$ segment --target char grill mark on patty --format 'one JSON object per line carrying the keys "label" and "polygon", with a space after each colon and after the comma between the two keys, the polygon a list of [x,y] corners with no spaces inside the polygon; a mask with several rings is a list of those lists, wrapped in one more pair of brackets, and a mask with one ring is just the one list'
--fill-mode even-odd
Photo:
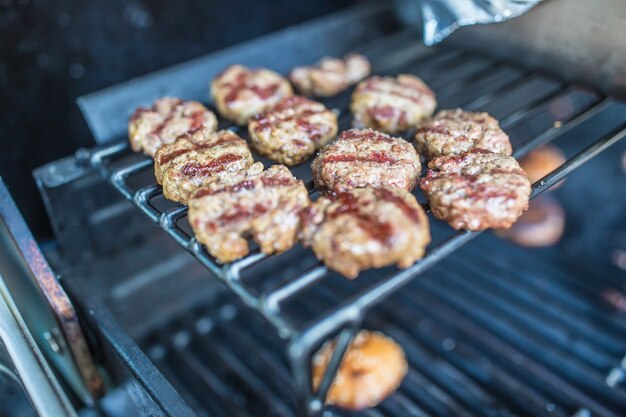
{"label": "char grill mark on patty", "polygon": [[406,268],[424,255],[425,247],[430,241],[428,218],[412,194],[402,188],[382,187],[369,187],[367,188],[355,188],[322,196],[307,209],[300,213],[301,230],[300,237],[304,246],[311,246],[316,255],[320,259],[330,268],[349,278],[355,278],[362,269],[377,268],[395,264],[402,268]]}
{"label": "char grill mark on patty", "polygon": [[182,135],[191,134],[202,129],[207,129],[214,133],[217,126],[217,120],[214,114],[200,103],[195,101],[184,101],[178,98],[164,97],[155,101],[151,107],[141,107],[135,110],[129,121],[128,132],[131,147],[134,151],[143,153],[152,157],[162,146],[173,142]]}
{"label": "char grill mark on patty", "polygon": [[415,186],[420,175],[421,167],[419,156],[412,145],[403,139],[393,137],[371,130],[360,130],[354,129],[342,133],[337,141],[323,148],[317,158],[313,161],[312,168],[316,187],[323,191],[344,191],[353,188],[391,186],[410,190]]}
{"label": "char grill mark on patty", "polygon": [[223,171],[226,169],[226,165],[242,159],[243,158],[239,155],[228,153],[215,158],[207,164],[188,163],[183,166],[181,172],[188,177],[204,176]]}
{"label": "char grill mark on patty", "polygon": [[429,171],[422,181],[420,186],[429,200],[434,216],[446,221],[455,229],[476,230],[483,230],[487,228],[509,228],[527,207],[531,188],[530,183],[525,173],[514,158],[480,149],[474,149],[465,153],[438,157],[429,162]]}
{"label": "char grill mark on patty", "polygon": [[295,178],[285,166],[275,165],[264,171],[261,163],[255,163],[245,171],[239,172],[225,178],[221,181],[210,183],[194,192],[189,201],[189,220],[198,241],[206,246],[208,251],[222,263],[229,262],[247,255],[249,251],[247,238],[252,237],[259,245],[263,253],[271,254],[289,249],[295,243],[299,224],[298,213],[310,204],[308,193],[302,181]]}

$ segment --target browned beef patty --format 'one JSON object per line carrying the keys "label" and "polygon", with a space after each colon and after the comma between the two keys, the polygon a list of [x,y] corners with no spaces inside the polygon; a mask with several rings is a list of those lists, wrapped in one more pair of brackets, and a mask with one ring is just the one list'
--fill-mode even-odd
{"label": "browned beef patty", "polygon": [[250,119],[249,130],[251,142],[258,152],[273,160],[290,166],[298,164],[306,159],[336,136],[338,128],[337,123],[337,115],[322,104],[300,96],[293,96],[284,99],[264,113],[259,114]]}
{"label": "browned beef patty", "polygon": [[155,101],[152,107],[148,108],[141,107],[136,110],[129,121],[129,138],[131,149],[136,152],[142,152],[151,157],[164,144],[172,143],[180,135],[198,130],[202,128],[215,131],[217,127],[217,120],[214,114],[200,103],[195,101],[184,101],[178,98],[166,97]]}
{"label": "browned beef patty", "polygon": [[477,148],[484,149],[498,154],[511,155],[512,149],[508,136],[500,127],[498,121],[485,112],[467,112],[460,109],[454,110],[444,110],[439,112],[432,118],[419,127],[415,136],[415,142],[417,150],[428,159],[440,156],[458,154]]}
{"label": "browned beef patty", "polygon": [[497,154],[480,149],[475,149],[458,155],[443,156],[434,159],[428,164],[429,170],[419,185],[429,200],[433,214],[438,218],[447,221],[454,229],[479,230],[490,228],[509,228],[527,208],[531,189],[530,183],[525,173],[513,157]]}
{"label": "browned beef patty", "polygon": [[370,128],[393,134],[416,128],[421,121],[431,116],[436,108],[435,94],[420,78],[407,74],[401,74],[396,77],[387,77],[373,76],[359,83],[353,94],[351,102],[351,110],[354,117],[353,126],[357,128]]}
{"label": "browned beef patty", "polygon": [[241,125],[245,125],[251,117],[266,110],[275,105],[284,98],[293,95],[293,91],[288,81],[276,72],[264,68],[252,69],[239,65],[231,65],[216,77],[211,84],[211,93],[217,109],[222,116]]}
{"label": "browned beef patty", "polygon": [[296,90],[302,94],[309,96],[313,95],[318,96],[327,97],[335,95],[361,80],[369,75],[371,69],[369,61],[365,56],[355,53],[346,55],[343,59],[326,57],[316,64],[309,67],[297,67],[291,72],[289,77]]}
{"label": "browned beef patty", "polygon": [[261,163],[255,163],[247,171],[229,176],[223,181],[210,184],[197,190],[189,200],[189,220],[198,241],[205,245],[210,254],[223,263],[230,262],[249,254],[249,247],[246,237],[252,236],[259,245],[263,253],[269,254],[284,251],[292,247],[296,241],[299,224],[299,212],[308,206],[310,202],[307,191],[302,181],[294,177],[286,166],[276,165],[264,171]]}
{"label": "browned beef patty", "polygon": [[363,188],[334,193],[321,197],[301,214],[302,222],[301,239],[306,246],[311,246],[318,259],[320,259],[330,268],[349,278],[356,278],[361,270],[396,264],[402,268],[408,267],[423,256],[427,245],[430,241],[429,225],[427,216],[412,194],[402,189],[383,187],[381,188]]}
{"label": "browned beef patty", "polygon": [[155,155],[155,175],[157,182],[163,186],[163,195],[170,200],[186,203],[189,196],[195,189],[230,176],[249,167],[254,162],[249,147],[245,141],[234,133],[227,130],[212,132],[207,129],[202,129],[196,132],[179,137],[174,143],[165,145],[159,149]]}
{"label": "browned beef patty", "polygon": [[390,186],[410,190],[414,188],[420,175],[421,167],[419,156],[412,145],[403,139],[392,137],[382,133],[367,129],[363,130],[353,129],[341,134],[336,141],[323,148],[312,164],[312,169],[316,187],[323,191],[340,191],[371,186]]}

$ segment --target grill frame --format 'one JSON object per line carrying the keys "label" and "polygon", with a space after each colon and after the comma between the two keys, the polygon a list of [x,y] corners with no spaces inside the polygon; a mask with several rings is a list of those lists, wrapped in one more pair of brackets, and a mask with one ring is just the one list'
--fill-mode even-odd
{"label": "grill frame", "polygon": [[[147,159],[131,165],[111,170],[110,161],[127,152],[127,146],[124,142],[91,151],[89,163],[126,198],[163,229],[181,246],[193,255],[209,270],[213,273],[246,305],[256,311],[272,325],[282,339],[287,341],[287,352],[292,373],[302,406],[312,415],[322,410],[323,400],[343,354],[362,323],[366,312],[419,275],[474,238],[481,233],[459,232],[442,244],[429,249],[425,258],[407,269],[394,274],[368,290],[352,296],[301,329],[293,326],[280,308],[282,304],[301,291],[322,280],[328,271],[325,267],[318,265],[292,281],[282,284],[271,291],[256,295],[241,279],[242,272],[265,260],[266,256],[257,252],[231,264],[219,266],[195,240],[176,224],[187,212],[183,205],[161,213],[151,202],[160,192],[160,187],[153,185],[135,191],[126,182],[134,175],[150,168],[152,161]],[[570,159],[562,166],[533,185],[531,198],[535,197],[564,178],[575,169],[621,139],[626,135],[626,127],[622,126],[614,132],[602,137]],[[548,143],[612,106],[615,102],[598,94],[598,100],[583,111],[559,126],[553,126],[516,147],[515,156],[520,157],[536,147]],[[337,348],[319,391],[314,394],[311,389],[309,364],[312,353],[324,340],[338,335]],[[515,111],[501,120],[504,128],[511,127],[541,112],[541,106],[572,87],[561,84],[555,91],[543,99]],[[492,72],[496,74],[500,66],[511,68],[506,62],[496,62],[494,66],[488,66],[475,72],[469,71],[465,78],[457,79],[445,88],[444,98],[449,98]],[[435,71],[442,63],[462,56],[464,51],[439,48],[421,60],[421,71]],[[385,65],[375,67],[376,73],[390,72],[401,62],[408,62],[421,56],[421,50],[412,50],[413,55],[407,60],[406,51],[384,52]],[[477,109],[500,97],[502,90],[484,93],[464,105],[467,109]],[[521,76],[502,86],[506,90],[522,87],[537,74],[529,71],[521,71]],[[345,94],[329,102],[347,99]],[[422,206],[428,211],[428,203],[423,201]],[[339,118],[346,116],[345,107]],[[306,186],[312,191],[312,185],[309,181]]]}

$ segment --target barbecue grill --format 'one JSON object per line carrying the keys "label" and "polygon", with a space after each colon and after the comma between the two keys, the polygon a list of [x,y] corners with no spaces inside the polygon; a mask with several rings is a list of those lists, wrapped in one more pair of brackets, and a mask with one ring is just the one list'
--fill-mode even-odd
{"label": "barbecue grill", "polygon": [[[110,377],[108,392],[91,411],[113,416],[130,403],[144,415],[254,416],[343,415],[394,416],[552,415],[557,416],[626,416],[626,319],[618,309],[625,282],[617,267],[600,271],[589,258],[568,259],[562,251],[527,252],[486,233],[457,232],[430,216],[433,240],[424,258],[405,270],[390,267],[363,272],[357,280],[347,280],[319,263],[310,251],[298,246],[280,255],[266,256],[253,246],[249,256],[226,265],[218,264],[193,237],[186,219],[187,207],[166,200],[152,175],[153,160],[130,152],[125,136],[126,122],[133,109],[165,94],[206,102],[208,82],[230,63],[270,67],[284,73],[297,64],[313,62],[323,56],[357,51],[369,57],[374,74],[414,73],[435,90],[440,108],[459,107],[490,112],[510,135],[516,159],[549,142],[558,143],[567,155],[567,162],[532,186],[533,199],[626,136],[626,104],[595,88],[590,82],[561,79],[554,73],[448,43],[428,49],[415,41],[415,32],[399,27],[388,5],[368,4],[80,98],[79,103],[98,145],[37,169],[35,175],[59,243],[45,253],[76,305],[96,361],[105,364]],[[381,329],[403,345],[411,368],[400,390],[379,406],[357,413],[324,406],[324,399],[344,352],[359,328]],[[598,192],[593,186],[603,183],[602,165],[618,153],[604,154],[580,177],[569,180],[559,194]],[[310,357],[324,342],[335,337],[337,347],[318,392],[311,387]],[[338,113],[340,131],[350,127],[349,91],[321,101]],[[615,188],[604,192],[605,203],[624,208],[625,187],[616,181]],[[316,198],[308,162],[292,169]],[[247,130],[223,123],[219,128],[229,128],[246,138]],[[593,197],[574,199],[578,205],[592,205]],[[423,208],[429,213],[428,202],[416,191]],[[623,228],[623,220],[605,227]],[[267,167],[273,162],[255,154]],[[603,219],[620,221],[613,213]]]}

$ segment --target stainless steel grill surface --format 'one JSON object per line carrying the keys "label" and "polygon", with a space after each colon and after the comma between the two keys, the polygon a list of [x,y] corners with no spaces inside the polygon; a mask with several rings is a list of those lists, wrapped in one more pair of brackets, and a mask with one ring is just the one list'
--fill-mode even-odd
{"label": "stainless steel grill surface", "polygon": [[[194,408],[207,415],[260,415],[250,409],[271,410],[272,415],[295,415],[288,388],[295,382],[301,405],[313,413],[320,410],[325,392],[311,393],[308,363],[311,354],[326,338],[339,336],[336,363],[371,307],[397,293],[367,317],[366,326],[382,328],[405,347],[411,364],[410,375],[398,394],[363,415],[544,415],[573,416],[626,414],[626,391],[617,383],[624,373],[617,375],[626,340],[624,320],[596,316],[579,294],[593,292],[594,287],[521,257],[487,259],[489,251],[496,248],[492,237],[481,237],[480,250],[471,247],[444,264],[437,274],[422,273],[480,234],[455,231],[431,218],[434,238],[425,258],[404,271],[393,267],[364,272],[356,281],[348,281],[322,266],[308,250],[298,247],[280,255],[267,257],[255,249],[245,258],[228,265],[218,265],[193,238],[186,220],[186,207],[166,201],[152,177],[152,160],[130,154],[125,141],[93,151],[90,161],[112,185],[228,286],[238,301],[218,307],[217,319],[202,309],[147,338],[145,344],[154,361]],[[533,186],[533,198],[626,135],[625,105],[586,88],[580,88],[488,57],[440,46],[426,55],[400,34],[361,49],[371,59],[374,74],[414,73],[424,79],[436,92],[440,109],[456,107],[490,112],[510,135],[518,159],[537,146],[553,141],[567,141],[584,134],[587,139],[579,149],[568,153],[568,162]],[[348,102],[351,90],[322,102],[339,113],[340,131],[349,128]],[[264,317],[276,331],[276,340],[250,323],[256,317]],[[293,169],[294,174],[306,181],[313,196],[309,161]],[[554,287],[544,285],[551,279],[569,287],[552,294]],[[240,303],[259,313],[252,316],[239,308]],[[530,301],[534,296],[546,300],[538,305]],[[244,136],[246,130],[224,125]],[[270,166],[271,162],[255,154],[255,158]],[[410,282],[409,291],[396,292]],[[425,209],[429,204],[419,195]],[[237,384],[236,391],[227,383]]]}

